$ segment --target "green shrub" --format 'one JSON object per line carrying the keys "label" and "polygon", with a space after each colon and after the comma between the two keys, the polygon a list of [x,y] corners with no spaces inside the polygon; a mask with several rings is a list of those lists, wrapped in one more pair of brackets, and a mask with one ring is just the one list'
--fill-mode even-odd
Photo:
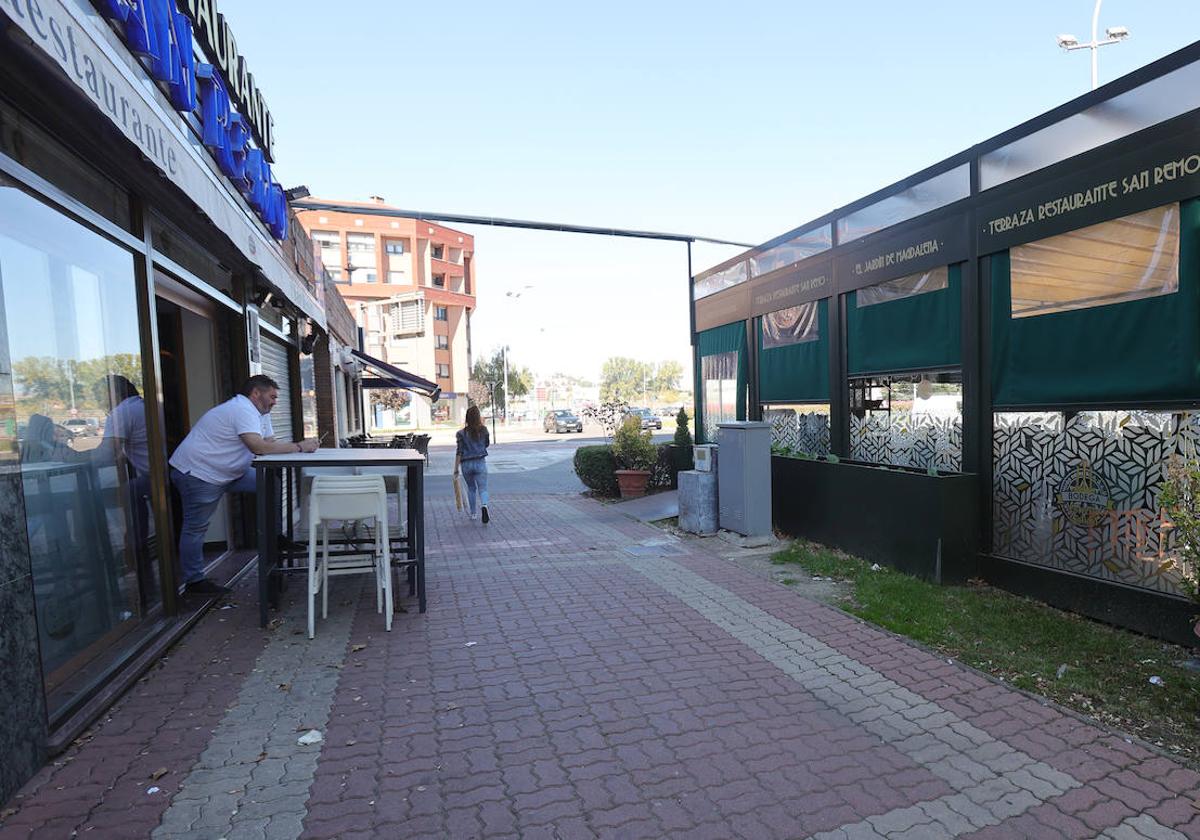
{"label": "green shrub", "polygon": [[610,444],[579,447],[574,454],[573,465],[575,473],[589,489],[606,496],[615,496],[620,492],[615,474],[616,464]]}
{"label": "green shrub", "polygon": [[676,416],[676,428],[673,443],[678,446],[682,446],[691,447],[694,442],[691,434],[688,414],[682,406]]}
{"label": "green shrub", "polygon": [[653,470],[658,458],[657,447],[652,443],[650,431],[642,431],[640,417],[628,416],[614,434],[613,443],[613,454],[619,469],[632,470]]}

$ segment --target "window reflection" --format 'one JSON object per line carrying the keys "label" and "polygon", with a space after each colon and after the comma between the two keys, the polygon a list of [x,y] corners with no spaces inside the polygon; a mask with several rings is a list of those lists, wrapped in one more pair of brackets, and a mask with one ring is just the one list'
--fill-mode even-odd
{"label": "window reflection", "polygon": [[11,354],[17,430],[43,670],[49,690],[83,668],[159,603],[159,594],[149,500],[148,448],[133,263],[131,254],[18,190],[0,181],[0,271]]}
{"label": "window reflection", "polygon": [[704,410],[703,417],[705,440],[712,442],[717,441],[717,428],[719,423],[732,422],[737,419],[737,402],[738,398],[737,379],[738,352],[727,352],[701,357]]}

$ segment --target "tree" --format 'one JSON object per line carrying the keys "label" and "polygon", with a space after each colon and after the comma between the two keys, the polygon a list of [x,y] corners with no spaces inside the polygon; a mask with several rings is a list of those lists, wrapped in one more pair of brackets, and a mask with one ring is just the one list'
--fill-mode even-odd
{"label": "tree", "polygon": [[656,397],[661,401],[672,403],[678,402],[679,388],[683,373],[682,365],[678,361],[666,360],[659,363],[655,372],[653,383],[653,390]]}
{"label": "tree", "polygon": [[650,386],[654,373],[652,365],[627,357],[611,357],[604,362],[602,367],[600,392],[602,400],[608,402],[627,402],[640,403],[644,392]]}
{"label": "tree", "polygon": [[374,388],[369,390],[371,404],[380,405],[387,409],[395,411],[401,411],[409,406],[412,401],[412,394],[405,389],[397,388]]}
{"label": "tree", "polygon": [[[490,386],[495,383],[495,398],[500,406],[505,406],[507,402],[504,395],[504,352],[498,348],[488,357],[481,357],[477,359],[472,369],[470,380],[482,387],[482,392],[476,387],[475,393],[483,393],[484,399],[481,405],[491,405],[491,398],[485,394]],[[510,352],[508,362],[508,383],[511,396],[518,397],[527,394],[533,385],[533,374],[526,368],[517,366]]]}

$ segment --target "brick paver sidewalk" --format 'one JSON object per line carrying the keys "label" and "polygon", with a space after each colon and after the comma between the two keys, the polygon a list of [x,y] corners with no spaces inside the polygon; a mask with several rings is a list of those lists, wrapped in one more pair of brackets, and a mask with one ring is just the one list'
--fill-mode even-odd
{"label": "brick paver sidewalk", "polygon": [[[279,627],[263,632],[255,627],[251,579],[236,595],[237,608],[214,611],[81,743],[30,782],[10,807],[0,837],[313,838],[917,838],[1200,838],[1200,776],[1179,764],[715,558],[701,541],[681,542],[594,502],[562,497],[495,498],[491,525],[470,522],[442,498],[429,502],[429,613],[401,613],[387,634],[369,591],[352,578],[334,581],[329,614],[311,644],[304,635],[304,605],[295,586]],[[310,728],[323,732],[324,743],[300,747],[296,738]]]}

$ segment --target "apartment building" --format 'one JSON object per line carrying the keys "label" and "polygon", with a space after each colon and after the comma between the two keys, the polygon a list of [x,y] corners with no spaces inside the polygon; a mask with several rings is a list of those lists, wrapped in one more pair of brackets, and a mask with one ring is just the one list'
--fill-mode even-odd
{"label": "apartment building", "polygon": [[438,422],[462,422],[466,411],[471,359],[470,318],[475,305],[474,247],[473,236],[431,222],[380,215],[389,208],[381,197],[374,196],[367,202],[325,201],[346,208],[361,207],[371,212],[302,210],[298,218],[320,249],[321,258],[363,332],[365,354],[434,382],[442,389],[442,398],[432,407],[426,399],[416,396],[397,410],[374,402],[368,392],[366,411],[370,427],[425,427]]}

